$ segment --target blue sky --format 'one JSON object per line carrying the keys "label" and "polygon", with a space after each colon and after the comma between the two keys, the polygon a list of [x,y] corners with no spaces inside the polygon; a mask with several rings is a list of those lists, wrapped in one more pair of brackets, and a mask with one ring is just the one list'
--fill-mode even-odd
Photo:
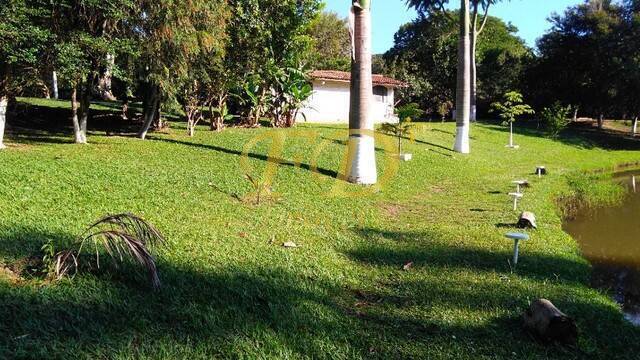
{"label": "blue sky", "polygon": [[[519,28],[519,36],[525,39],[530,46],[534,46],[537,38],[544,34],[550,26],[546,19],[553,12],[562,12],[569,6],[584,2],[581,0],[512,0],[503,2],[494,6],[491,11],[491,15],[499,17]],[[393,45],[393,36],[401,25],[412,20],[416,15],[414,11],[407,9],[404,0],[372,0],[374,53],[383,53]],[[347,17],[351,1],[343,0],[325,0],[327,9],[335,12]],[[451,0],[452,7],[459,7],[459,1]]]}

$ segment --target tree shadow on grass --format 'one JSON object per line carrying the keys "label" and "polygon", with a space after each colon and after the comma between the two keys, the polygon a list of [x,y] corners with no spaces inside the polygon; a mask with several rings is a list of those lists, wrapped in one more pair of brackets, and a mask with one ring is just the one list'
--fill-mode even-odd
{"label": "tree shadow on grass", "polygon": [[[571,125],[560,133],[554,140],[576,148],[590,149],[599,148],[607,150],[640,150],[640,138],[634,138],[622,132],[609,130],[599,130],[595,128],[589,123],[577,123]],[[518,136],[541,138],[546,136],[544,131],[534,128],[530,125],[519,123],[514,129],[514,134]],[[489,128],[509,134],[509,128],[497,125],[490,125]]]}
{"label": "tree shadow on grass", "polygon": [[[21,143],[49,143],[60,144],[74,142],[71,138],[73,131],[71,119],[71,110],[67,108],[35,105],[21,102],[17,106],[15,116],[11,116],[8,122],[7,135],[13,141]],[[122,120],[121,112],[112,105],[113,111],[92,109],[88,124],[88,132],[92,134],[98,133],[109,134],[115,133],[130,134],[136,133],[139,129],[141,123],[131,120]],[[100,103],[103,107],[105,104]]]}
{"label": "tree shadow on grass", "polygon": [[459,244],[444,245],[439,241],[435,241],[438,235],[416,232],[388,231],[367,228],[355,230],[357,234],[364,239],[381,239],[395,241],[395,245],[384,245],[372,242],[367,246],[346,252],[348,256],[357,261],[378,266],[401,268],[405,263],[412,262],[415,266],[438,267],[446,268],[457,267],[478,271],[493,272],[508,274],[514,273],[520,276],[542,281],[550,279],[571,283],[588,283],[590,266],[585,262],[575,261],[570,259],[537,253],[527,252],[526,244],[522,244],[520,261],[517,268],[513,268],[510,262],[512,255],[512,243],[505,239],[499,239],[495,241],[503,241],[503,250],[494,252],[486,249]]}
{"label": "tree shadow on grass", "polygon": [[297,163],[292,161],[279,158],[271,157],[267,155],[252,153],[244,153],[240,151],[226,148],[214,145],[188,142],[179,140],[156,137],[148,137],[149,140],[157,141],[189,146],[238,156],[246,156],[250,158],[259,160],[283,166],[296,167],[333,178],[344,179],[344,176],[333,170],[316,167],[303,163]]}
{"label": "tree shadow on grass", "polygon": [[[348,285],[293,269],[252,265],[235,266],[229,265],[207,267],[185,258],[181,265],[159,259],[158,266],[163,286],[159,292],[151,292],[144,284],[134,281],[126,272],[82,274],[55,284],[12,285],[0,280],[0,358],[113,358],[119,356],[130,358],[201,358],[256,357],[329,359],[336,358],[476,358],[480,356],[511,358],[514,351],[533,357],[546,357],[548,349],[531,341],[520,329],[517,315],[526,303],[526,296],[536,296],[528,287],[475,283],[452,287],[450,279],[443,278],[436,281],[418,278],[398,279],[372,287],[360,283]],[[581,327],[586,328],[596,321],[603,332],[621,324],[615,316],[615,309],[579,300],[573,303],[564,300],[556,304],[577,314],[583,312]],[[464,312],[503,310],[488,321],[463,323],[450,320],[435,308]],[[18,246],[35,234],[18,228],[15,234],[4,234],[4,242],[16,242],[11,247],[6,244],[0,249],[0,259]],[[623,345],[620,336],[610,340],[610,355]],[[390,259],[386,255],[380,264],[370,254],[365,257],[372,266],[381,266]],[[64,234],[45,234],[64,241],[72,236]],[[605,335],[590,334],[598,346]],[[565,357],[575,357],[576,352],[567,349]],[[627,350],[632,352],[640,346],[636,341]],[[504,308],[514,310],[504,315]]]}

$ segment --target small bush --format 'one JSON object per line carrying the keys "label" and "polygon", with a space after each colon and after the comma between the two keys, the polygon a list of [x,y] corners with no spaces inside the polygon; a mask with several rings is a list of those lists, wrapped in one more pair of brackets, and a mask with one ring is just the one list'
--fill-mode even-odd
{"label": "small bush", "polygon": [[547,132],[549,136],[554,138],[558,136],[560,132],[566,128],[571,121],[570,117],[571,107],[569,106],[563,106],[560,102],[556,102],[550,107],[544,108],[541,114],[543,123]]}

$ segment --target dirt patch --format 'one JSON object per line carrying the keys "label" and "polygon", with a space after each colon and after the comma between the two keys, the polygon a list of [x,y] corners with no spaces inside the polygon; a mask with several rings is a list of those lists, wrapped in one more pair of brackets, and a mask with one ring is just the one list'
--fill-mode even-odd
{"label": "dirt patch", "polygon": [[4,279],[9,281],[10,283],[14,284],[19,283],[22,279],[20,276],[10,269],[6,267],[2,266],[0,266],[0,279]]}
{"label": "dirt patch", "polygon": [[379,206],[382,212],[385,216],[393,218],[397,218],[404,212],[405,208],[405,206],[398,204],[386,203]]}

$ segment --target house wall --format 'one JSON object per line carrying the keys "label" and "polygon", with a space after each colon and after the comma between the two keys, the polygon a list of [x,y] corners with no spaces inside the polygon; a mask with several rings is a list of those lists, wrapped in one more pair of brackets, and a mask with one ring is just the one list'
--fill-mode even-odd
{"label": "house wall", "polygon": [[[298,117],[298,121],[304,121],[306,116],[306,122],[317,123],[337,123],[348,124],[349,114],[350,92],[350,86],[349,82],[327,81],[315,80],[313,83],[313,93],[306,105],[300,112]],[[387,88],[387,95],[383,102],[377,100],[375,96],[372,106],[372,117],[376,123],[389,122],[396,121],[393,110],[394,98],[394,88]]]}

